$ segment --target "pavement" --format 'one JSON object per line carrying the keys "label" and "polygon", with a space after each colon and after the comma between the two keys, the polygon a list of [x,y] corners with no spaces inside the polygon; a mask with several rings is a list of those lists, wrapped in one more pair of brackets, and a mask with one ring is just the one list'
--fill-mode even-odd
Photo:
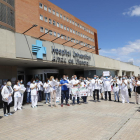
{"label": "pavement", "polygon": [[[72,106],[65,106],[61,107],[59,103],[57,107],[52,108],[44,103],[45,101],[38,103],[38,107],[33,109],[30,105],[24,105],[22,110],[16,112],[11,116],[3,117],[3,111],[1,108],[0,111],[0,140],[140,140],[140,105],[134,104],[135,99],[133,94],[129,104],[127,103],[124,104],[112,101],[106,101],[102,100],[99,102],[94,102],[92,97],[88,97],[88,104],[84,104]],[[13,106],[10,110],[13,111]],[[112,94],[112,99],[114,98]]]}

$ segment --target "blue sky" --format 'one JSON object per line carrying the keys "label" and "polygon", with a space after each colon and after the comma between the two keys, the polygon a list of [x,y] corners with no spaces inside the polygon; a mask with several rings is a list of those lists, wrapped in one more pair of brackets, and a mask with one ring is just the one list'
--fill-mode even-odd
{"label": "blue sky", "polygon": [[131,61],[133,61],[135,65],[136,65],[140,66],[140,0],[97,0],[48,0],[68,12],[86,23],[97,29],[98,37],[99,48],[101,48],[100,52],[100,55],[106,56],[115,59],[126,62]]}

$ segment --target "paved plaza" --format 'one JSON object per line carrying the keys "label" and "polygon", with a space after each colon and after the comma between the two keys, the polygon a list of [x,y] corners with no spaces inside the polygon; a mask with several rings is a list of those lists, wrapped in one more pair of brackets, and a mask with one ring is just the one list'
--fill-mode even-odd
{"label": "paved plaza", "polygon": [[[140,105],[134,105],[134,94],[130,100],[130,104],[126,103],[124,104],[112,101],[113,102],[105,101],[97,102],[93,102],[92,97],[88,97],[88,104],[77,105],[68,107],[67,105],[62,108],[59,104],[55,109],[55,107],[51,108],[43,102],[38,104],[38,108],[31,109],[31,105],[24,105],[22,111],[18,111],[11,116],[7,117],[1,117],[0,122],[1,129],[0,132],[0,140],[140,140],[140,114],[139,110]],[[0,116],[3,116],[2,108],[0,111]],[[10,110],[13,111],[13,106]]]}

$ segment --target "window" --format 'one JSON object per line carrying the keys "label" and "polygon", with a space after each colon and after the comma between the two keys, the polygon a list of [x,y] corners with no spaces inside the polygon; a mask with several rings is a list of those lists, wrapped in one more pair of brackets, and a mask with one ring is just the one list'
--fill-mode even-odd
{"label": "window", "polygon": [[73,42],[75,43],[77,41],[74,40]]}
{"label": "window", "polygon": [[72,29],[70,29],[71,34],[72,33]]}
{"label": "window", "polygon": [[43,15],[40,15],[40,20],[43,20]]}
{"label": "window", "polygon": [[55,10],[53,10],[53,15],[55,15]]}
{"label": "window", "polygon": [[65,16],[63,16],[64,21],[65,20]]}
{"label": "window", "polygon": [[39,7],[43,9],[43,4],[41,3],[39,3]]}
{"label": "window", "polygon": [[56,23],[53,19],[53,25],[56,26]]}
{"label": "window", "polygon": [[52,20],[50,18],[49,20],[49,24],[52,24]]}
{"label": "window", "polygon": [[64,26],[64,30],[66,30],[66,26]]}
{"label": "window", "polygon": [[54,32],[54,36],[56,37],[56,32]]}
{"label": "window", "polygon": [[80,32],[78,32],[79,37],[80,36]]}
{"label": "window", "polygon": [[62,18],[62,14],[60,14],[60,18]]}
{"label": "window", "polygon": [[67,22],[69,22],[69,19],[67,17]]}
{"label": "window", "polygon": [[57,27],[59,27],[59,23],[57,21]]}
{"label": "window", "polygon": [[47,7],[48,6],[44,5],[44,10],[47,11]]}
{"label": "window", "polygon": [[75,30],[73,30],[74,35],[75,34]]}
{"label": "window", "polygon": [[58,32],[57,37],[60,37],[60,34]]}
{"label": "window", "polygon": [[44,21],[47,22],[47,17],[44,17]]}
{"label": "window", "polygon": [[67,31],[69,31],[69,27],[67,27]]}
{"label": "window", "polygon": [[57,12],[56,11],[56,16],[59,17],[59,13]]}
{"label": "window", "polygon": [[51,8],[50,8],[48,10],[51,14]]}
{"label": "window", "polygon": [[80,24],[80,29],[82,27]]}
{"label": "window", "polygon": [[78,43],[78,40],[76,40],[76,43]]}
{"label": "window", "polygon": [[63,30],[63,25],[61,23],[61,27]]}
{"label": "window", "polygon": [[65,36],[65,40],[67,40],[67,36]]}
{"label": "window", "polygon": [[71,24],[71,19],[69,20],[70,22]]}
{"label": "window", "polygon": [[46,29],[45,27],[45,33],[49,32],[48,31],[47,27]]}
{"label": "window", "polygon": [[72,21],[73,26],[74,25],[74,21]]}
{"label": "window", "polygon": [[51,35],[52,35],[52,31],[48,33],[50,34]]}
{"label": "window", "polygon": [[77,23],[75,21],[75,26],[77,26]]}
{"label": "window", "polygon": [[68,42],[70,39],[70,37],[68,37]]}
{"label": "window", "polygon": [[76,25],[79,27],[79,24]]}
{"label": "window", "polygon": [[61,39],[64,39],[64,36],[61,36]]}
{"label": "window", "polygon": [[44,28],[42,27],[40,27],[40,32],[44,32]]}

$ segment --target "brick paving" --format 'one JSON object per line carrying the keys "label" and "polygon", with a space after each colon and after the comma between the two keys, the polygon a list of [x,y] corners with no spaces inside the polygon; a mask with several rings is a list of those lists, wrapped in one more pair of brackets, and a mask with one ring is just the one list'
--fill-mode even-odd
{"label": "brick paving", "polygon": [[[140,140],[140,114],[139,110],[140,105],[134,105],[134,95],[130,100],[130,104],[126,103],[124,104],[116,102],[103,101],[99,102],[93,102],[92,97],[88,97],[88,104],[77,105],[68,107],[64,105],[63,109],[59,104],[56,108],[54,107],[52,108],[42,102],[38,104],[38,108],[32,109],[30,105],[24,105],[23,109],[22,111],[18,111],[11,116],[7,117],[2,117],[0,120],[0,124],[1,128],[0,133],[0,140]],[[0,111],[0,116],[3,116],[2,108]],[[11,107],[11,112],[13,109]],[[113,100],[113,95],[112,98]]]}

